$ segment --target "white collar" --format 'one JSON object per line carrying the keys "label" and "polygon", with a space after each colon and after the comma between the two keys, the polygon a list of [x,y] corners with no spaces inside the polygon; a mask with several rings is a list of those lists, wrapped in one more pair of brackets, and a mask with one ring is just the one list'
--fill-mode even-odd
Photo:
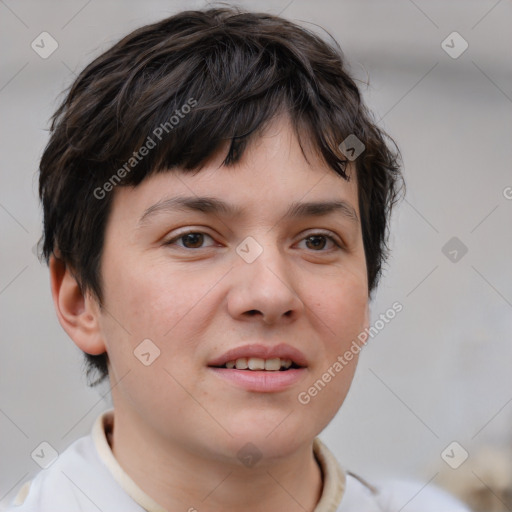
{"label": "white collar", "polygon": [[[114,418],[114,409],[109,409],[98,416],[92,428],[92,438],[101,459],[114,478],[128,495],[138,504],[148,512],[168,512],[143,491],[128,475],[115,458],[110,447],[107,437],[112,431]],[[322,494],[314,512],[335,512],[338,508],[345,491],[346,481],[346,473],[339,465],[334,456],[318,437],[313,441],[313,449],[315,457],[319,464],[323,475],[323,485]]]}

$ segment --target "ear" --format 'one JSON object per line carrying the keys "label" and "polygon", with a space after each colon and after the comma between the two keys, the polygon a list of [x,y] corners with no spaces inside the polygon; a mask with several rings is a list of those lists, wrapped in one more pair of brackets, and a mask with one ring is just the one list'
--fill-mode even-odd
{"label": "ear", "polygon": [[52,255],[49,262],[52,295],[55,308],[60,324],[73,341],[82,351],[94,355],[98,355],[107,351],[100,328],[100,310],[99,305],[90,294],[83,294],[81,289],[71,271],[64,261]]}

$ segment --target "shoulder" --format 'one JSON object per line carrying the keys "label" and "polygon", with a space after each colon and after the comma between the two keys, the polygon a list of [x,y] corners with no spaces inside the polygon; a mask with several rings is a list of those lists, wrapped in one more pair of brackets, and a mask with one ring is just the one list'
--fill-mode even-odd
{"label": "shoulder", "polygon": [[422,482],[414,480],[388,480],[370,483],[352,472],[347,472],[345,493],[337,512],[350,512],[363,509],[368,512],[389,512],[401,510],[409,512],[457,512],[470,512],[466,506],[446,492],[430,482]]}
{"label": "shoulder", "polygon": [[64,450],[50,466],[42,470],[30,481],[23,484],[6,512],[41,512],[51,510],[55,512],[71,512],[75,510],[85,512],[103,510],[115,510],[117,505],[123,505],[122,509],[128,512],[137,512],[142,511],[123,491],[103,464],[97,453],[92,437],[88,435],[77,440]]}

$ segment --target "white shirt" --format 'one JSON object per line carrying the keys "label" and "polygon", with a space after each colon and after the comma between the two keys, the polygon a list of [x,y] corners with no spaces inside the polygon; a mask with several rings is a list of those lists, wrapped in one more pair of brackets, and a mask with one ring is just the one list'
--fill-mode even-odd
{"label": "white shirt", "polygon": [[[39,472],[34,479],[23,484],[6,512],[168,512],[137,486],[115,459],[107,439],[113,428],[114,410],[110,409],[97,417],[90,434],[75,441],[47,468]],[[323,473],[323,488],[321,498],[313,512],[388,512],[402,510],[406,512],[469,512],[469,510],[448,494],[431,485],[425,487],[419,482],[394,481],[380,487],[372,486],[357,476],[341,468],[333,455],[317,437],[313,445],[314,453]],[[194,507],[200,512],[205,509],[204,505],[198,504]]]}

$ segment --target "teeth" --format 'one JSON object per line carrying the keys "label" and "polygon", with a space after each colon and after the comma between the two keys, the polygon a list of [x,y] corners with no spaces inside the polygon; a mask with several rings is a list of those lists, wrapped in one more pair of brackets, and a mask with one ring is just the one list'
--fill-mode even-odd
{"label": "teeth", "polygon": [[235,365],[237,370],[243,370],[248,368],[248,363],[247,358],[239,358],[238,360],[237,358]]}
{"label": "teeth", "polygon": [[282,368],[287,369],[291,367],[292,363],[291,359],[282,359],[278,358],[266,359],[252,357],[250,358],[240,358],[236,360],[229,361],[224,365],[228,369],[233,369],[235,368],[239,370],[257,370],[278,371]]}
{"label": "teeth", "polygon": [[280,369],[281,365],[281,361],[278,357],[273,359],[269,359],[264,361],[264,366],[265,370],[271,370],[275,371]]}
{"label": "teeth", "polygon": [[250,370],[264,370],[265,368],[265,359],[255,358],[252,357],[248,359],[248,366]]}

